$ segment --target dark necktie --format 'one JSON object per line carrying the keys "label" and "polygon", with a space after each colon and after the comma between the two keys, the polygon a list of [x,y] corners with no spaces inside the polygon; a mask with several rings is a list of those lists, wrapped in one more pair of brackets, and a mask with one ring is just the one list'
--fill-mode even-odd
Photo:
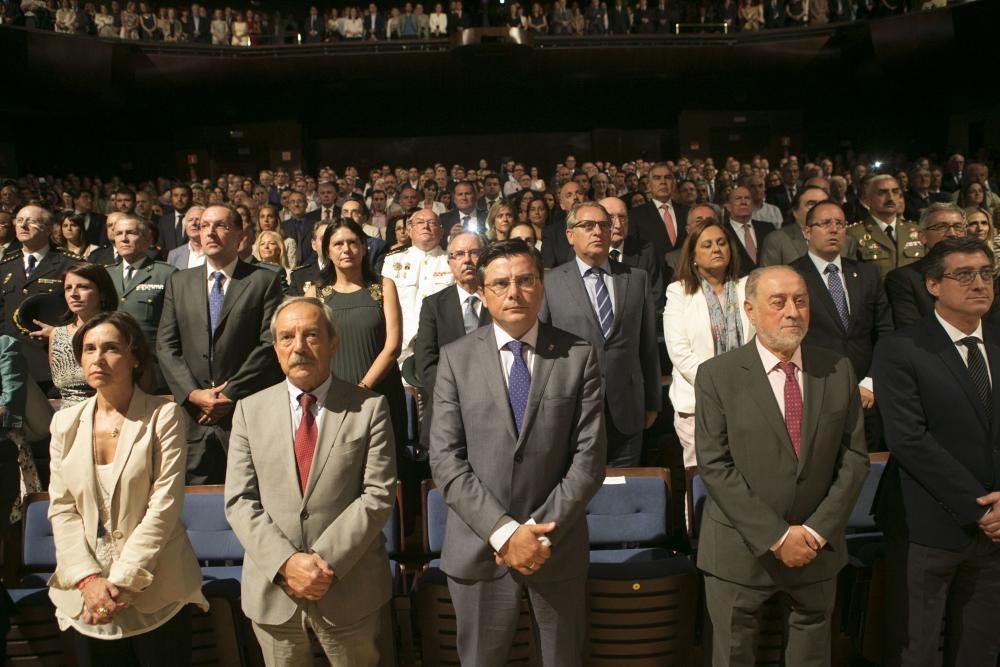
{"label": "dark necktie", "polygon": [[477,295],[469,295],[466,299],[466,303],[463,313],[463,317],[465,333],[468,334],[477,329],[479,325],[479,319],[475,309],[475,305],[478,300]]}
{"label": "dark necktie", "polygon": [[125,281],[124,286],[127,291],[130,287],[134,278],[135,270],[131,265],[127,265],[125,272]]}
{"label": "dark necktie", "polygon": [[893,229],[892,225],[887,225],[885,232],[887,236],[894,246],[896,245],[896,240]]}
{"label": "dark necktie", "polygon": [[175,236],[178,241],[178,245],[182,244],[186,240],[184,227],[183,224],[183,217],[180,212],[175,212]]}
{"label": "dark necktie", "polygon": [[300,487],[300,491],[304,494],[306,489],[317,440],[317,428],[314,416],[312,412],[312,407],[316,402],[316,398],[313,394],[303,393],[298,396],[301,413],[301,418],[294,439],[294,452]]}
{"label": "dark necktie", "polygon": [[516,432],[520,434],[523,418],[526,408],[530,387],[531,378],[522,353],[522,349],[525,344],[520,341],[513,340],[506,343],[505,348],[513,353],[513,363],[508,376],[508,397],[514,419]]}
{"label": "dark necktie", "polygon": [[613,310],[609,294],[604,281],[604,271],[596,266],[587,271],[587,274],[595,277],[596,281],[595,289],[596,303],[596,311],[604,338],[607,339],[610,334],[614,318]]}
{"label": "dark necktie", "polygon": [[468,215],[463,215],[462,217],[462,221],[461,223],[463,228],[468,229],[469,229],[469,224],[470,216]]}
{"label": "dark necktie", "polygon": [[844,287],[840,278],[840,272],[838,267],[834,264],[828,264],[826,268],[828,289],[845,330],[848,330],[849,320],[849,311]]}
{"label": "dark necktie", "polygon": [[801,442],[801,432],[803,412],[802,398],[798,382],[795,375],[796,367],[793,362],[779,362],[776,366],[785,373],[784,396],[784,415],[786,428],[790,438],[796,458],[799,457]]}
{"label": "dark necktie", "polygon": [[621,260],[621,251],[617,249],[612,249],[610,252],[610,257],[613,261],[620,262]]}
{"label": "dark necktie", "polygon": [[28,256],[27,261],[27,267],[25,270],[25,276],[30,278],[34,271],[36,267],[37,262],[36,258],[33,254]]}
{"label": "dark necktie", "polygon": [[209,277],[214,280],[209,297],[209,308],[211,332],[214,336],[217,327],[224,299],[223,285],[225,281],[225,274],[220,271],[213,271]]}
{"label": "dark necktie", "polygon": [[988,422],[992,422],[992,394],[989,376],[986,362],[979,348],[979,342],[977,338],[970,336],[958,341],[967,348],[968,354],[967,368],[985,410]]}

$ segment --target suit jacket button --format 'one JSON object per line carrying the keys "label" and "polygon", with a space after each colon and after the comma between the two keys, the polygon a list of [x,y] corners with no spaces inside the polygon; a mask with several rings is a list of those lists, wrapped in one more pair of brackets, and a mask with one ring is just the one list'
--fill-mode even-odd
{"label": "suit jacket button", "polygon": [[308,512],[304,510],[300,514],[300,519],[303,520],[307,520],[310,516]]}
{"label": "suit jacket button", "polygon": [[523,461],[523,457],[521,453],[519,453],[515,455],[514,459],[516,463],[520,463]]}
{"label": "suit jacket button", "polygon": [[123,532],[119,530],[114,530],[116,531],[113,531],[112,535],[114,539],[121,539],[124,537]]}

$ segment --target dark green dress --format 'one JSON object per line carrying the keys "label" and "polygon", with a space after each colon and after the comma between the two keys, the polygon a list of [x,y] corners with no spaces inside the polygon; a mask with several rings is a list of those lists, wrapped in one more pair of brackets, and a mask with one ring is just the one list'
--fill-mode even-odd
{"label": "dark green dress", "polygon": [[[361,381],[385,345],[386,327],[381,303],[373,297],[372,292],[379,293],[379,286],[348,293],[343,293],[330,290],[325,296],[325,301],[333,310],[340,343],[331,365],[332,372],[340,379],[355,384]],[[399,367],[394,362],[384,379],[371,389],[387,398],[395,439],[397,455],[401,454],[407,442],[407,418],[405,397]]]}

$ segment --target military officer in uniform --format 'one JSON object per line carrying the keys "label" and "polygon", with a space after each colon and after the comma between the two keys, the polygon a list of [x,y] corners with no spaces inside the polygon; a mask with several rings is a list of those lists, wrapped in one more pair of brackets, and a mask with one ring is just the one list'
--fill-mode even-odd
{"label": "military officer in uniform", "polygon": [[877,175],[867,182],[863,194],[869,214],[864,220],[849,226],[847,232],[858,242],[857,257],[860,261],[875,264],[883,280],[890,270],[916,262],[927,253],[920,239],[918,225],[903,219],[904,200],[902,191],[896,179],[890,175]]}
{"label": "military officer in uniform", "polygon": [[298,266],[292,271],[288,296],[303,296],[307,287],[320,284],[320,273],[324,264],[319,260],[325,257],[326,253],[322,252],[320,247],[324,233],[328,223],[322,221],[316,223],[312,232],[311,246],[316,255],[314,260]]}
{"label": "military officer in uniform", "polygon": [[403,324],[402,350],[398,359],[400,366],[413,352],[423,299],[453,284],[454,277],[448,262],[447,252],[440,247],[442,229],[437,215],[429,208],[423,208],[413,213],[407,223],[407,229],[412,245],[403,250],[387,255],[383,266],[382,275],[395,281],[402,310]]}
{"label": "military officer in uniform", "polygon": [[[22,347],[31,377],[45,389],[52,385],[47,353],[47,339],[37,340],[29,336],[29,326],[33,323],[21,321],[18,315],[19,307],[29,295],[48,293],[62,295],[64,276],[67,270],[82,263],[82,258],[55,246],[49,241],[54,218],[50,211],[37,206],[29,205],[18,210],[14,220],[16,237],[22,247],[6,254],[0,261],[0,298],[2,302],[2,323],[0,333],[10,335],[22,341]],[[60,322],[45,322],[50,325],[56,325]]]}
{"label": "military officer in uniform", "polygon": [[[113,229],[113,243],[120,259],[119,263],[106,267],[117,292],[119,300],[118,309],[126,312],[134,317],[139,324],[151,347],[155,349],[158,324],[162,313],[165,290],[169,277],[178,269],[167,263],[151,259],[147,253],[152,244],[152,234],[151,223],[134,214],[120,214]],[[158,366],[154,364],[153,375],[154,390],[157,394],[170,393]]]}

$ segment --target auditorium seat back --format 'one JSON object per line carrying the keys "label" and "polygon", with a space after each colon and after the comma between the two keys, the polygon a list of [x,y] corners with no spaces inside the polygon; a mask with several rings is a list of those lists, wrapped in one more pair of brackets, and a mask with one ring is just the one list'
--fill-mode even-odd
{"label": "auditorium seat back", "polygon": [[244,549],[228,522],[225,515],[224,490],[222,485],[187,487],[181,519],[197,558],[201,562],[242,561],[244,557]]}

